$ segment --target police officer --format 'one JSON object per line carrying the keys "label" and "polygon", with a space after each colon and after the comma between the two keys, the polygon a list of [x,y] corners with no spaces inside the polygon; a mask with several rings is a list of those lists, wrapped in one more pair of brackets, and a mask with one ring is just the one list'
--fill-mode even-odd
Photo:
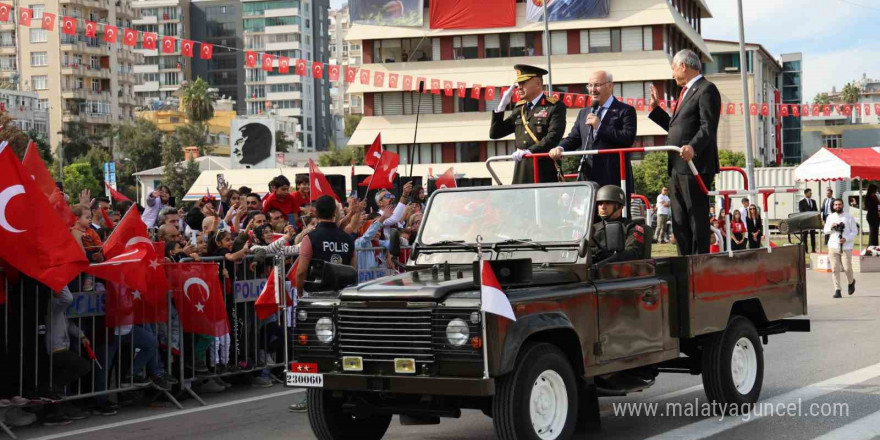
{"label": "police officer", "polygon": [[[535,183],[533,164],[533,159],[522,160],[527,153],[546,153],[558,145],[564,134],[566,123],[566,109],[563,103],[545,94],[543,90],[543,75],[548,74],[546,70],[532,66],[520,64],[514,66],[517,75],[514,86],[506,91],[493,114],[489,135],[491,139],[500,139],[514,133],[517,150],[513,155],[517,162],[512,183]],[[541,157],[538,161],[538,183],[558,181],[560,176],[554,160]],[[506,107],[510,103],[515,89],[525,98],[517,102],[510,116],[504,117]]]}
{"label": "police officer", "polygon": [[337,206],[335,200],[329,196],[321,196],[315,203],[315,210],[319,222],[315,229],[304,237],[301,243],[296,277],[298,294],[302,292],[308,268],[312,259],[317,259],[336,264],[346,264],[356,267],[356,262],[354,248],[354,239],[336,224],[336,212]]}
{"label": "police officer", "polygon": [[[591,252],[596,262],[608,262],[637,260],[644,259],[645,251],[645,246],[650,246],[650,241],[646,244],[644,227],[633,222],[627,218],[622,217],[622,211],[625,204],[625,192],[617,185],[605,185],[597,192],[597,204],[600,221],[594,224],[591,240]],[[624,226],[626,239],[624,250],[616,253],[607,249],[605,228],[607,224],[613,222],[618,222]]]}

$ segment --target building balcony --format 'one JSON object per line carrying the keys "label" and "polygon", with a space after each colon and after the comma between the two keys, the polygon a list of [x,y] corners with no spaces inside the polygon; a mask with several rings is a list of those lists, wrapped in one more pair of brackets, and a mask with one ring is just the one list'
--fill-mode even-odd
{"label": "building balcony", "polygon": [[159,87],[159,91],[168,91],[172,92],[177,90],[180,88],[180,84],[166,84],[160,83]]}
{"label": "building balcony", "polygon": [[266,26],[264,33],[267,34],[279,34],[300,33],[300,25],[281,25],[279,26]]}
{"label": "building balcony", "polygon": [[274,109],[278,115],[283,116],[291,117],[302,116],[303,114],[302,108],[287,108],[283,109]]}
{"label": "building balcony", "polygon": [[62,122],[66,123],[77,122],[89,124],[111,124],[113,121],[112,115],[108,114],[103,114],[79,112],[65,110],[62,116]]}
{"label": "building balcony", "polygon": [[159,66],[156,64],[139,64],[141,65],[136,65],[132,68],[134,73],[159,73]]}
{"label": "building balcony", "polygon": [[146,57],[148,56],[152,56],[154,57],[159,55],[158,49],[154,50],[138,48],[139,49],[134,49],[130,52],[136,53],[134,54],[141,55]]}
{"label": "building balcony", "polygon": [[267,76],[263,83],[270,84],[280,84],[297,83],[302,81],[302,77],[295,75],[275,75],[273,76]]}
{"label": "building balcony", "polygon": [[151,81],[141,84],[135,85],[132,90],[137,93],[140,92],[140,93],[151,92],[155,92],[159,91],[160,86],[159,81]]}
{"label": "building balcony", "polygon": [[75,42],[62,42],[59,49],[63,52],[71,52],[92,55],[109,55],[110,51],[106,43],[93,44],[79,41]]}
{"label": "building balcony", "polygon": [[136,106],[140,105],[141,100],[137,97],[129,94],[117,93],[118,100],[118,104],[121,105]]}
{"label": "building balcony", "polygon": [[151,25],[158,24],[158,17],[154,16],[145,16],[132,20],[132,26],[147,25]]}
{"label": "building balcony", "polygon": [[125,73],[121,73],[117,75],[117,79],[119,83],[128,84],[139,84],[141,81],[141,75],[134,73],[127,72]]}
{"label": "building balcony", "polygon": [[112,75],[110,69],[105,69],[101,68],[97,69],[87,65],[68,65],[66,66],[62,66],[61,71],[61,75],[74,75],[91,78],[109,79]]}
{"label": "building balcony", "polygon": [[0,45],[0,55],[16,55],[18,52],[15,45],[14,44],[9,46],[5,45]]}
{"label": "building balcony", "polygon": [[265,43],[265,50],[270,51],[295,50],[300,48],[300,42],[291,41],[287,42],[283,42]]}
{"label": "building balcony", "polygon": [[271,9],[265,10],[263,15],[266,17],[278,17],[299,16],[299,8],[279,8],[277,9]]}
{"label": "building balcony", "polygon": [[291,100],[302,99],[302,92],[290,91],[292,92],[274,92],[276,93],[268,92],[266,95],[266,99],[272,101],[287,100]]}
{"label": "building balcony", "polygon": [[81,6],[93,9],[108,10],[110,5],[110,0],[59,0],[59,4],[64,5]]}
{"label": "building balcony", "polygon": [[6,31],[9,30],[16,30],[17,26],[14,22],[10,21],[11,22],[6,22],[0,23],[0,30]]}
{"label": "building balcony", "polygon": [[109,100],[112,94],[108,91],[95,92],[88,88],[82,87],[84,88],[62,88],[61,95],[62,99],[98,100]]}

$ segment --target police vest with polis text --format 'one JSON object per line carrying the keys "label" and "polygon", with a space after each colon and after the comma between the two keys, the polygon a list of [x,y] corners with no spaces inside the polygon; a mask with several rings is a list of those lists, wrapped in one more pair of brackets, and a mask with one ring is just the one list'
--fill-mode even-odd
{"label": "police vest with polis text", "polygon": [[308,234],[313,251],[313,258],[336,264],[350,264],[354,253],[354,239],[332,222],[320,222],[314,230]]}

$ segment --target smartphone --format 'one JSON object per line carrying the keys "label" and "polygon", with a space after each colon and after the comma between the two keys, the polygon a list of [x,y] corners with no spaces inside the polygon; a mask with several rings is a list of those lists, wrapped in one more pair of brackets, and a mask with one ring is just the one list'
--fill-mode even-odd
{"label": "smartphone", "polygon": [[197,232],[195,231],[191,231],[191,243],[193,246],[197,246],[198,245],[197,238]]}
{"label": "smartphone", "polygon": [[294,217],[294,216],[292,213],[287,215],[288,224],[294,226],[296,225]]}
{"label": "smartphone", "polygon": [[224,188],[228,185],[223,174],[222,173],[218,173],[216,179],[217,177],[217,189],[219,193],[223,187]]}

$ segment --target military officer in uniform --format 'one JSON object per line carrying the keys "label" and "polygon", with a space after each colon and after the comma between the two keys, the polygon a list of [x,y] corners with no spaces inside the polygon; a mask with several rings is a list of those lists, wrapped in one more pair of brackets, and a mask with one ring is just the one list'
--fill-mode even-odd
{"label": "military officer in uniform", "polygon": [[[645,227],[635,223],[629,219],[621,216],[625,203],[625,192],[617,185],[605,185],[597,193],[597,204],[600,221],[594,224],[590,245],[591,252],[594,257],[594,262],[618,262],[645,259],[646,246],[650,246],[651,235],[645,232]],[[611,222],[618,222],[624,225],[626,238],[624,251],[616,253],[606,248],[606,241],[605,226]],[[649,241],[646,242],[646,234]]]}
{"label": "military officer in uniform", "polygon": [[[516,162],[512,184],[535,183],[533,164],[533,159],[527,158],[523,160],[525,155],[531,153],[546,153],[558,145],[564,134],[566,123],[566,109],[563,103],[545,94],[543,90],[543,75],[548,74],[546,70],[532,66],[520,64],[514,66],[517,75],[514,86],[506,91],[502,97],[497,109],[493,111],[489,137],[493,139],[500,139],[514,133],[517,150],[513,155]],[[561,176],[554,160],[545,157],[538,159],[538,183],[557,182]],[[505,109],[511,101],[515,89],[525,98],[516,103],[511,114],[505,118]]]}

